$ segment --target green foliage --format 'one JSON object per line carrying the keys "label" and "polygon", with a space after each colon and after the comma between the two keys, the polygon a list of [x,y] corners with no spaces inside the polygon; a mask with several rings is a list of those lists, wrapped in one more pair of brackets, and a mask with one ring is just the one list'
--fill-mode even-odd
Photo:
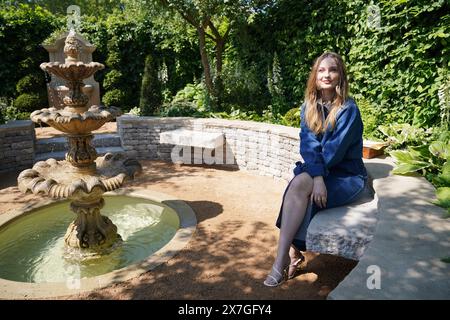
{"label": "green foliage", "polygon": [[203,117],[208,116],[208,94],[205,87],[201,82],[197,84],[187,84],[186,87],[179,91],[177,93],[173,99],[169,103],[165,103],[160,111],[160,116],[186,116]]}
{"label": "green foliage", "polygon": [[[327,49],[342,54],[348,68],[352,93],[360,108],[365,128],[364,137],[380,138],[376,126],[394,123],[407,123],[424,129],[449,123],[449,45],[450,29],[449,2],[444,0],[374,1],[380,10],[379,25],[371,24],[367,1],[359,0],[302,1],[294,0],[260,1],[169,1],[173,10],[162,7],[159,1],[136,0],[79,2],[83,14],[79,31],[97,47],[92,59],[106,64],[106,68],[94,75],[101,85],[101,93],[117,89],[121,95],[109,93],[105,100],[122,101],[121,107],[125,109],[140,105],[144,72],[146,55],[152,53],[158,61],[157,71],[165,70],[164,101],[172,101],[171,96],[189,84],[201,78],[202,68],[198,51],[198,33],[178,12],[184,12],[193,16],[197,22],[207,17],[218,33],[209,25],[204,29],[208,33],[206,47],[213,78],[219,76],[220,64],[216,63],[217,43],[210,38],[225,40],[220,81],[214,83],[219,86],[223,85],[223,109],[232,113],[239,109],[249,117],[283,122],[283,114],[303,100],[305,85],[313,60]],[[38,45],[46,39],[52,39],[66,29],[65,2],[37,1],[14,1],[14,5],[0,6],[0,59],[2,63],[0,97],[15,98],[20,94],[16,89],[26,91],[24,84],[18,84],[19,79],[31,74],[40,74],[39,64],[48,60],[48,53]],[[419,143],[408,137],[401,146]],[[209,110],[210,99],[205,95],[204,109]],[[36,5],[41,3],[55,15]],[[19,2],[26,2],[31,4],[15,5]]]}
{"label": "green foliage", "polygon": [[40,109],[46,106],[46,99],[43,97],[33,93],[29,94],[30,93],[24,93],[20,95],[14,100],[13,106],[20,112],[32,112],[32,111]]}
{"label": "green foliage", "polygon": [[44,75],[42,74],[36,75],[38,74],[29,74],[19,80],[16,85],[16,90],[18,94],[29,93],[33,92],[46,93],[45,88],[46,88],[45,84]]}
{"label": "green foliage", "polygon": [[441,69],[448,69],[450,26],[449,3],[443,0],[425,1],[420,0],[410,1],[381,1],[377,3],[380,9],[380,25],[375,27],[369,23],[370,15],[367,9],[367,2],[362,0],[348,1],[347,17],[350,36],[350,51],[348,55],[348,61],[349,71],[352,77],[353,92],[356,98],[364,97],[372,104],[378,107],[379,121],[385,123],[402,122],[428,127],[435,125],[439,119],[439,109],[437,92],[443,81]]}
{"label": "green foliage", "polygon": [[125,93],[121,90],[119,89],[112,89],[114,90],[107,91],[102,98],[103,105],[104,104],[108,106],[123,106],[125,102],[126,97]]}
{"label": "green foliage", "polygon": [[364,125],[364,129],[363,136],[368,139],[372,139],[376,140],[382,137],[380,135],[377,127],[381,124],[379,121],[379,116],[377,112],[377,108],[373,106],[367,99],[362,98],[362,99],[356,101],[357,104],[360,111],[362,120]]}
{"label": "green foliage", "polygon": [[13,98],[17,96],[16,85],[20,79],[29,74],[38,74],[43,72],[39,68],[39,64],[48,60],[48,54],[40,45],[43,41],[52,31],[58,27],[59,20],[43,8],[37,6],[33,7],[25,4],[0,6],[0,59],[1,63],[0,74],[0,79],[2,79],[2,86],[0,86],[0,96],[5,97]]}
{"label": "green foliage", "polygon": [[446,130],[443,131],[434,133],[433,135],[421,141],[415,146],[408,146],[407,150],[399,150],[391,151],[390,154],[396,161],[396,167],[392,172],[396,174],[408,174],[418,172],[424,176],[437,187],[437,200],[433,203],[447,209],[450,213],[450,133]]}
{"label": "green foliage", "polygon": [[401,124],[396,123],[388,125],[382,125],[377,128],[387,137],[387,141],[386,141],[389,145],[388,150],[398,149],[403,148],[407,146],[416,146],[431,141],[429,140],[433,137],[434,131],[432,128],[428,129],[421,128],[407,124]]}
{"label": "green foliage", "polygon": [[179,102],[169,104],[169,105],[164,106],[160,113],[160,116],[167,117],[183,117],[200,116],[202,115],[197,108],[197,107],[194,102],[184,101],[177,101]]}
{"label": "green foliage", "polygon": [[403,150],[399,150],[391,151],[390,154],[395,160],[397,162],[397,166],[393,171],[394,174],[405,174],[422,170],[431,166],[432,164],[426,161],[425,157],[423,157],[421,153],[417,151],[410,147],[407,151]]}
{"label": "green foliage", "polygon": [[207,94],[206,89],[203,83],[199,83],[197,84],[188,84],[181,90],[177,92],[171,103],[172,104],[182,103],[187,102],[192,102],[195,107],[200,111],[204,111],[208,109],[208,105]]}
{"label": "green foliage", "polygon": [[16,0],[12,1],[7,1],[5,2],[25,3],[35,7],[38,5],[53,13],[53,14],[66,15],[67,7],[73,4],[80,6],[81,10],[81,14],[87,14],[99,16],[103,16],[111,13],[115,10],[120,9],[122,1],[118,0],[94,0],[96,1],[88,0],[23,0]]}
{"label": "green foliage", "polygon": [[0,124],[3,124],[7,122],[7,119],[5,117],[6,109],[8,106],[8,101],[6,99],[2,98],[0,98]]}
{"label": "green foliage", "polygon": [[103,87],[107,90],[111,90],[118,86],[122,80],[122,73],[118,70],[112,69],[106,74],[103,83]]}
{"label": "green foliage", "polygon": [[282,117],[281,124],[292,127],[299,128],[300,126],[300,108],[298,107],[296,107],[291,109]]}
{"label": "green foliage", "polygon": [[6,123],[10,121],[19,120],[29,120],[30,118],[30,113],[28,112],[21,112],[11,105],[4,107],[0,102],[0,124],[2,124]]}
{"label": "green foliage", "polygon": [[274,114],[270,105],[264,112],[260,115],[254,111],[243,111],[238,108],[231,106],[231,113],[223,112],[213,112],[206,114],[210,117],[216,118],[220,118],[234,120],[241,120],[270,123],[279,124],[281,123],[281,116],[278,114]]}
{"label": "green foliage", "polygon": [[250,65],[244,65],[238,60],[227,61],[227,59],[223,72],[223,78],[224,92],[223,99],[224,103],[223,108],[226,111],[230,111],[232,105],[244,111],[254,111],[261,114],[265,107],[271,103],[271,98],[266,86],[265,77],[261,77],[258,72],[258,68],[256,64]]}
{"label": "green foliage", "polygon": [[144,75],[143,75],[141,88],[140,99],[140,106],[141,114],[145,116],[154,115],[160,107],[162,103],[161,85],[158,79],[158,65],[156,59],[150,54],[146,57],[145,64]]}
{"label": "green foliage", "polygon": [[272,105],[274,109],[278,112],[284,110],[287,105],[284,92],[282,71],[281,66],[276,51],[273,58],[273,63],[269,69],[267,77],[267,85],[270,93],[272,97]]}
{"label": "green foliage", "polygon": [[450,187],[442,187],[437,189],[436,193],[437,199],[438,200],[433,203],[439,206],[447,209],[447,214],[446,212],[445,218],[449,218],[450,216]]}
{"label": "green foliage", "polygon": [[142,115],[141,109],[138,107],[135,107],[131,108],[127,114],[131,115],[138,116]]}

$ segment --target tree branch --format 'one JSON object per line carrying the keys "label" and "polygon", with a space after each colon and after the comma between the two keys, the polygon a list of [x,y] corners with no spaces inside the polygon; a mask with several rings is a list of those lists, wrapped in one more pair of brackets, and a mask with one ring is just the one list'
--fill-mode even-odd
{"label": "tree branch", "polygon": [[220,35],[220,34],[216,28],[215,27],[211,20],[209,18],[208,23],[208,25],[211,29],[213,33],[216,37],[217,38],[223,38]]}
{"label": "tree branch", "polygon": [[[198,24],[193,15],[185,12],[179,8],[175,6],[175,11],[176,11],[188,22],[193,26],[197,28],[198,26]],[[170,2],[167,0],[159,0],[161,4],[169,9],[173,9],[170,6]]]}

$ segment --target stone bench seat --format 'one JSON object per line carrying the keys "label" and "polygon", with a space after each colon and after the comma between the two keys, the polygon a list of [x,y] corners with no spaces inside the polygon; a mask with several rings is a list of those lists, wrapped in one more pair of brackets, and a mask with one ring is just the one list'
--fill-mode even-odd
{"label": "stone bench seat", "polygon": [[374,197],[366,197],[357,202],[344,206],[324,210],[317,213],[311,221],[307,231],[306,242],[307,250],[320,253],[336,255],[350,259],[359,261],[363,255],[365,250],[373,239],[377,223],[378,198],[375,193]]}
{"label": "stone bench seat", "polygon": [[223,146],[224,138],[222,133],[205,132],[192,130],[182,129],[178,129],[174,130],[161,132],[160,137],[160,144],[168,144],[201,148],[214,149]]}

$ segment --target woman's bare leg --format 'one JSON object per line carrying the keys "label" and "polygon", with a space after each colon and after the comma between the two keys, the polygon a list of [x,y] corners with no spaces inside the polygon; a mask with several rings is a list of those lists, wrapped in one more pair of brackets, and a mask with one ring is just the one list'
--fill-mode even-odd
{"label": "woman's bare leg", "polygon": [[278,281],[273,280],[273,278],[281,280],[283,271],[290,262],[289,251],[290,248],[295,235],[299,227],[303,220],[313,186],[313,179],[306,173],[302,173],[294,178],[289,187],[284,198],[281,223],[279,240],[277,254],[270,276],[266,279],[265,283],[268,282],[268,285],[274,284]]}

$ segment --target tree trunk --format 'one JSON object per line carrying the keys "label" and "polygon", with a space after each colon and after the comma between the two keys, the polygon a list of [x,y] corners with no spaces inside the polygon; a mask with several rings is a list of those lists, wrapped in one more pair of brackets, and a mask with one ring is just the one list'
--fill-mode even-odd
{"label": "tree trunk", "polygon": [[206,49],[206,45],[205,30],[203,26],[200,26],[196,28],[199,35],[199,46],[201,58],[201,60],[205,75],[205,80],[206,86],[210,95],[214,95],[214,88],[212,80],[210,66]]}
{"label": "tree trunk", "polygon": [[225,39],[223,38],[217,38],[215,51],[216,59],[216,75],[214,87],[215,89],[215,93],[217,100],[217,105],[219,109],[220,107],[222,102],[223,86],[222,74],[223,58],[223,53],[225,45]]}

